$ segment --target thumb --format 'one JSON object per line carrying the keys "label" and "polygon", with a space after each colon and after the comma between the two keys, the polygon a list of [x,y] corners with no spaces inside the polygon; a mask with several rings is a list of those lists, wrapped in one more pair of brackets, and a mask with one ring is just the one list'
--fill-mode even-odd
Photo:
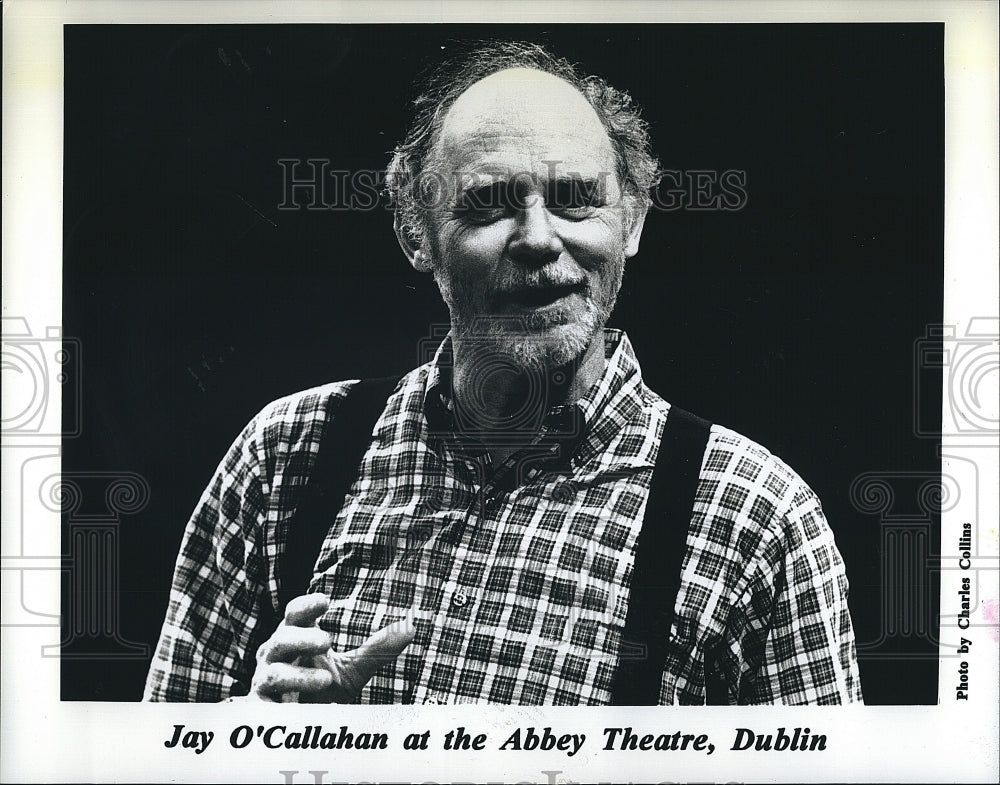
{"label": "thumb", "polygon": [[402,652],[412,641],[415,635],[415,628],[411,617],[406,617],[390,624],[372,635],[360,646],[351,652],[358,657],[367,660],[386,662],[399,656]]}
{"label": "thumb", "polygon": [[338,685],[342,700],[353,700],[372,677],[378,669],[398,657],[412,641],[415,635],[415,627],[411,618],[404,618],[385,627],[374,634],[354,650],[333,656],[333,663],[335,674],[334,682]]}

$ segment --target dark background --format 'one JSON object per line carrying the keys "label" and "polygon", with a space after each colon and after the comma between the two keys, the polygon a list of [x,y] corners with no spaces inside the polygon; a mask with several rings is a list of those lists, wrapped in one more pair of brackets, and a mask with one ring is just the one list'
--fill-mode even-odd
{"label": "dark background", "polygon": [[[119,518],[116,584],[108,596],[81,598],[71,586],[92,568],[72,558],[64,596],[63,699],[134,700],[140,697],[149,657],[134,656],[133,643],[154,646],[166,606],[173,563],[187,518],[225,450],[246,421],[270,399],[327,381],[406,371],[422,360],[419,341],[447,316],[430,278],[413,272],[397,248],[388,211],[279,210],[284,184],[279,158],[327,158],[334,170],[382,169],[405,128],[412,76],[460,38],[511,37],[539,41],[630,92],[644,110],[661,163],[667,169],[745,170],[748,200],[742,211],[658,211],[648,217],[639,255],[629,264],[613,325],[628,330],[649,385],[671,401],[760,441],[793,466],[820,495],[847,565],[865,694],[869,703],[934,703],[937,695],[937,579],[929,560],[909,575],[888,571],[881,518],[852,503],[850,485],[863,473],[938,474],[937,440],[914,435],[914,384],[922,386],[924,417],[939,418],[941,374],[914,375],[914,344],[943,314],[943,25],[772,25],[354,26],[66,26],[65,31],[64,330],[82,345],[82,434],[64,441],[64,472],[119,471],[140,474],[151,488],[145,509]],[[109,602],[113,631],[88,631],[79,600]],[[939,554],[937,516],[930,515],[930,550]],[[901,589],[924,599],[901,604]]]}

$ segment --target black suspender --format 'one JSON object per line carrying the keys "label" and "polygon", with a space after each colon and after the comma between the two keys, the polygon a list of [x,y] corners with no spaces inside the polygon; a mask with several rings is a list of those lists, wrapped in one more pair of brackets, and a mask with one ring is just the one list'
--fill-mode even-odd
{"label": "black suspender", "polygon": [[626,622],[622,637],[620,660],[612,696],[613,705],[657,705],[676,597],[679,589],[683,558],[686,552],[686,541],[702,460],[709,436],[710,424],[676,406],[670,407],[654,469],[644,520],[637,541]]}
{"label": "black suspender", "polygon": [[258,648],[274,631],[283,619],[284,610],[290,600],[307,592],[322,545],[351,485],[357,474],[362,459],[371,442],[372,431],[386,404],[387,399],[402,377],[363,379],[350,388],[345,397],[341,399],[335,413],[327,412],[320,436],[317,455],[309,480],[302,492],[303,496],[288,526],[285,546],[276,566],[278,589],[278,613],[274,612],[266,591],[258,600],[258,618],[244,656],[251,672],[255,667],[255,655]]}
{"label": "black suspender", "polygon": [[[710,423],[672,405],[667,418],[654,470],[644,521],[637,540],[628,611],[621,646],[621,659],[615,680],[612,701],[614,705],[656,705],[658,698],[686,543],[702,459],[709,436]],[[361,380],[340,402],[332,421],[328,418],[323,431],[314,468],[288,532],[285,550],[277,568],[279,609],[283,609],[292,598],[306,593],[325,537],[357,473],[375,425],[400,377]],[[706,666],[707,704],[726,703],[726,684]]]}
{"label": "black suspender", "polygon": [[400,377],[387,377],[362,380],[351,388],[341,401],[331,422],[329,413],[320,441],[316,462],[300,503],[289,528],[285,549],[277,570],[279,607],[282,611],[290,600],[307,592],[317,558],[334,518],[343,505],[344,498],[357,475],[361,461],[371,442],[373,429]]}

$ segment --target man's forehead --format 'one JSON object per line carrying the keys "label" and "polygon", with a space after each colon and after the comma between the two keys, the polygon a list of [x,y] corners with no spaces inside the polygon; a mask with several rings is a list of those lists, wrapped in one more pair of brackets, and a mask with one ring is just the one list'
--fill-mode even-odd
{"label": "man's forehead", "polygon": [[[444,153],[450,158],[474,158],[479,154],[520,152],[527,158],[553,155],[560,161],[565,155],[586,156],[603,161],[613,153],[606,131],[593,108],[579,91],[561,78],[534,69],[516,68],[497,72],[475,83],[462,93],[449,110],[443,122],[440,142]],[[534,169],[539,162],[532,161]]]}

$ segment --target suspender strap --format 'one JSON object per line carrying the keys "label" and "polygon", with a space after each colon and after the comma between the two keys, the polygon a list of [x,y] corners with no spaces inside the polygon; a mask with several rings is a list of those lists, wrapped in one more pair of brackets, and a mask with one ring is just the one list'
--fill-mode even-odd
{"label": "suspender strap", "polygon": [[613,705],[656,705],[659,701],[660,685],[679,586],[688,530],[701,466],[710,431],[711,424],[675,406],[670,407],[653,473],[644,521],[637,539],[628,608],[612,699]]}
{"label": "suspender strap", "polygon": [[282,614],[289,600],[307,592],[322,545],[352,483],[357,476],[361,461],[372,440],[372,431],[400,377],[386,377],[362,380],[352,387],[340,402],[332,419],[328,411],[314,466],[300,503],[288,528],[287,542],[277,570],[279,606]]}

